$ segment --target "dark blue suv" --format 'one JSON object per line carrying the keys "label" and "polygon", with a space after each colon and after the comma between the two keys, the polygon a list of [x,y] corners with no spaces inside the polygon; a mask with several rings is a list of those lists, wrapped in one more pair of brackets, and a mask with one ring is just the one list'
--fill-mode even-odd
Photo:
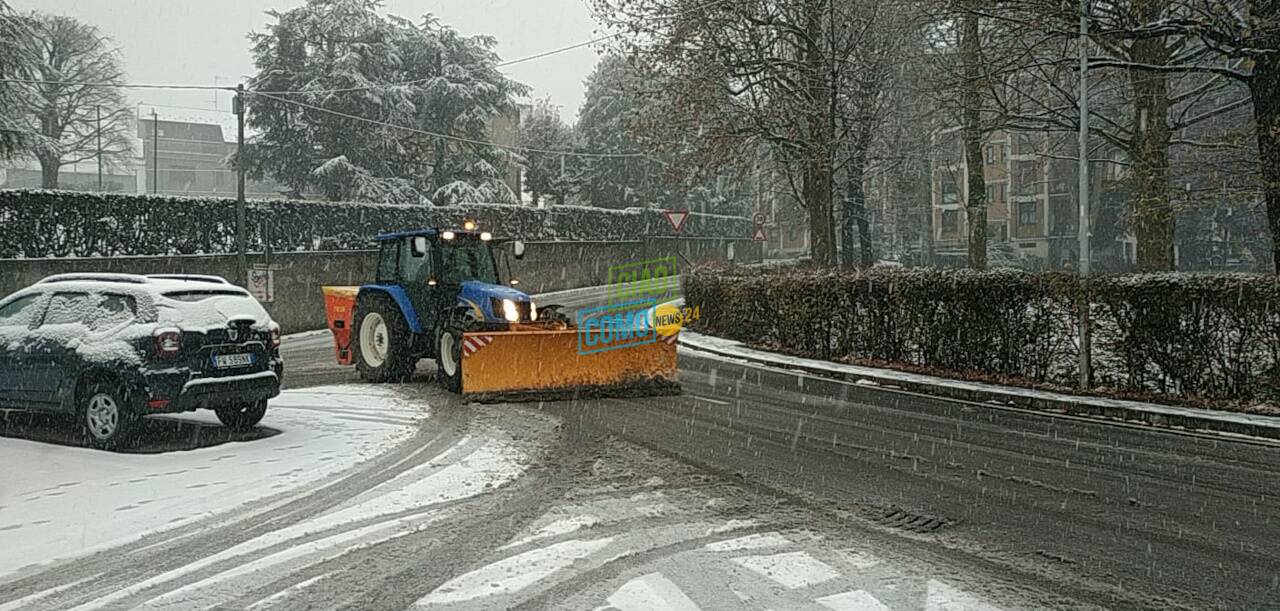
{"label": "dark blue suv", "polygon": [[141,416],[212,408],[225,426],[251,429],[264,417],[268,399],[278,396],[284,368],[279,353],[279,327],[247,291],[212,276],[147,276],[120,274],[67,274],[50,277],[0,300],[0,408],[16,408],[75,414],[94,446],[117,448],[135,432]]}

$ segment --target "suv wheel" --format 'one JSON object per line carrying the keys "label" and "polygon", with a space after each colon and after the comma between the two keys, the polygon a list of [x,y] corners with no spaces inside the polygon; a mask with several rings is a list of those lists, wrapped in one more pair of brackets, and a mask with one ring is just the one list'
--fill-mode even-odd
{"label": "suv wheel", "polygon": [[127,400],[127,394],[121,386],[114,384],[94,381],[86,385],[80,395],[79,419],[89,441],[95,447],[106,449],[116,449],[123,445],[134,431],[137,415],[130,407]]}
{"label": "suv wheel", "polygon": [[248,404],[223,407],[215,409],[215,413],[224,426],[236,430],[248,430],[256,426],[263,418],[267,409],[267,400],[262,400]]}
{"label": "suv wheel", "polygon": [[416,366],[416,362],[411,353],[412,334],[398,307],[389,299],[380,295],[362,297],[358,303],[353,323],[354,333],[352,344],[355,350],[356,366],[363,380],[375,383],[404,381],[411,376]]}

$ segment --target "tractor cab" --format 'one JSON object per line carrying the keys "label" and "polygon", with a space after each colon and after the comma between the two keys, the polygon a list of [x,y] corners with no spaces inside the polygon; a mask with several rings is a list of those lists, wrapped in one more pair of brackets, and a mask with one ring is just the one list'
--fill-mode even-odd
{"label": "tractor cab", "polygon": [[[495,241],[490,233],[476,231],[469,221],[464,230],[432,229],[383,234],[376,237],[380,246],[375,283],[369,287],[403,292],[420,325],[409,324],[419,334],[439,325],[437,318],[457,315],[469,330],[505,330],[512,324],[533,322],[537,320],[536,306],[527,294],[515,288],[520,283],[510,275],[509,260],[506,267],[508,282],[503,284],[494,247]],[[514,257],[523,257],[524,244],[519,241],[512,243]]]}

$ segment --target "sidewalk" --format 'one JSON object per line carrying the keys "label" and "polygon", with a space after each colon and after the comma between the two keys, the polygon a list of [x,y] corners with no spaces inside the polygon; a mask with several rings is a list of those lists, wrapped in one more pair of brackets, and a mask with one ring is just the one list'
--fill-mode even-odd
{"label": "sidewalk", "polygon": [[1155,427],[1280,440],[1280,417],[1257,415],[1065,394],[1031,389],[957,380],[885,369],[880,369],[795,357],[753,349],[739,342],[684,330],[679,335],[680,346],[697,352],[867,385],[877,385],[916,393],[1046,412],[1061,413],[1149,425]]}

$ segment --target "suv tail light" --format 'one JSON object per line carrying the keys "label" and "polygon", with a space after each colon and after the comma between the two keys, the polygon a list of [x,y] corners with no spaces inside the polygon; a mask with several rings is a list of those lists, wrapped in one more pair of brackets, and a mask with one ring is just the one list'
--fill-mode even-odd
{"label": "suv tail light", "polygon": [[169,330],[157,332],[155,335],[155,349],[157,356],[164,357],[172,357],[176,356],[180,353],[182,336],[179,331]]}
{"label": "suv tail light", "polygon": [[281,341],[281,334],[280,330],[278,326],[273,325],[270,330],[270,337],[271,347],[274,349],[279,348]]}

